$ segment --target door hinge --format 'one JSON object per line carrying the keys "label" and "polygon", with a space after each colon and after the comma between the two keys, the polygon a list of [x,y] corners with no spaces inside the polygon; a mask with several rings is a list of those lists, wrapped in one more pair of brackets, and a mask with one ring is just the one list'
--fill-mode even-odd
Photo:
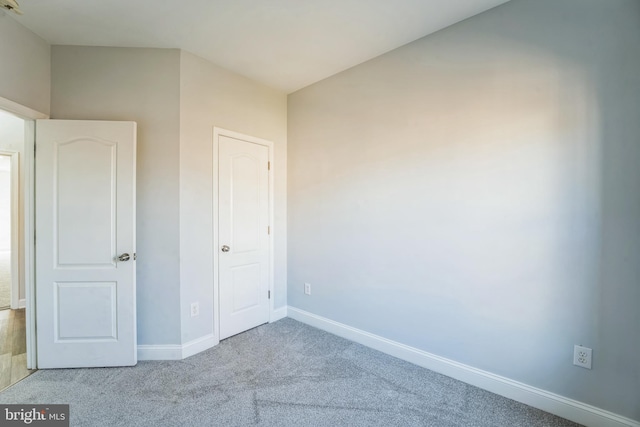
{"label": "door hinge", "polygon": [[268,294],[268,299],[272,298],[271,297],[271,292],[269,289]]}
{"label": "door hinge", "polygon": [[266,227],[268,228],[268,233],[270,236],[270,226]]}
{"label": "door hinge", "polygon": [[268,170],[270,170],[270,161],[268,161]]}

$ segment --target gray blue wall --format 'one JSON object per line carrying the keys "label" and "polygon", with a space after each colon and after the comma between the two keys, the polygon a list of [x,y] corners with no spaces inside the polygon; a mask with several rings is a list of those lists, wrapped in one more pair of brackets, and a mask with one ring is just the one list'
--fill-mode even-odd
{"label": "gray blue wall", "polygon": [[[214,301],[213,297],[212,212],[212,145],[213,127],[217,126],[272,140],[275,144],[276,203],[274,225],[278,226],[279,240],[275,244],[276,276],[274,295],[277,308],[286,306],[286,95],[220,68],[191,54],[174,49],[115,48],[106,47],[53,46],[51,116],[56,119],[130,120],[138,122],[137,179],[137,291],[138,345],[184,344],[213,334]],[[200,303],[200,316],[191,318],[189,305],[194,302]]]}
{"label": "gray blue wall", "polygon": [[[516,0],[296,92],[288,99],[288,203],[289,305],[481,369],[639,420],[640,372],[637,355],[640,351],[640,71],[640,2],[633,0]],[[593,371],[572,366],[573,344],[593,347]],[[312,296],[303,295],[303,282],[312,284]]]}
{"label": "gray blue wall", "polygon": [[[180,252],[182,331],[182,342],[186,343],[214,333],[213,324],[218,315],[217,298],[214,302],[213,282],[215,273],[214,267],[213,178],[214,174],[213,131],[214,126],[269,140],[274,143],[274,217],[272,221],[275,232],[274,250],[272,254],[275,268],[273,290],[274,308],[286,307],[287,282],[286,277],[286,193],[287,189],[286,172],[286,94],[233,73],[185,51],[181,51],[180,88]],[[192,318],[189,305],[193,302],[200,303],[200,315]]]}
{"label": "gray blue wall", "polygon": [[48,43],[38,36],[18,23],[10,16],[11,12],[0,10],[0,96],[37,111],[45,114],[49,114],[50,92],[50,47]]}
{"label": "gray blue wall", "polygon": [[52,46],[52,81],[51,114],[52,119],[113,120],[136,121],[138,125],[137,160],[137,298],[138,344],[175,344],[181,342],[180,303],[179,185],[180,91],[180,51],[176,49],[151,49],[63,46]]}

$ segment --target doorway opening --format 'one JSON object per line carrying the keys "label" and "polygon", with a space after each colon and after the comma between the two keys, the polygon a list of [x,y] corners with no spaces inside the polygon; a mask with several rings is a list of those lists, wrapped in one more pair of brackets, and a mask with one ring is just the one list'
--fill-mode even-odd
{"label": "doorway opening", "polygon": [[26,128],[25,120],[0,109],[0,368],[0,390],[28,376],[32,372],[27,366],[26,290],[25,281],[25,224],[24,219],[25,205],[25,179],[24,172]]}
{"label": "doorway opening", "polygon": [[[16,204],[18,212],[16,217],[18,222],[17,241],[18,246],[15,250],[19,257],[13,257],[14,261],[17,265],[19,289],[12,295],[14,302],[17,296],[17,310],[22,310],[16,324],[14,310],[0,311],[6,315],[14,313],[13,319],[5,318],[4,323],[13,323],[13,328],[4,328],[7,332],[15,330],[16,325],[21,325],[24,317],[24,329],[19,328],[20,332],[12,337],[20,337],[24,335],[26,343],[26,354],[20,357],[20,363],[26,358],[26,370],[36,369],[37,363],[37,357],[35,337],[35,330],[36,326],[34,296],[34,262],[35,241],[34,218],[34,173],[35,151],[35,122],[39,119],[47,119],[48,115],[37,111],[0,96],[0,117],[3,122],[12,122],[17,125],[10,127],[22,137],[14,139],[0,136],[0,144],[8,144],[5,149],[13,152],[12,156],[18,155],[17,166],[12,168],[14,176],[19,171],[19,175],[15,180],[18,184],[18,200]],[[4,354],[1,366],[7,371],[6,367],[9,366],[9,373],[14,365],[7,364],[7,353],[3,353],[0,347],[0,355]],[[8,343],[8,340],[0,339],[0,342]],[[13,356],[13,346],[10,355]],[[21,344],[23,339],[18,339]]]}

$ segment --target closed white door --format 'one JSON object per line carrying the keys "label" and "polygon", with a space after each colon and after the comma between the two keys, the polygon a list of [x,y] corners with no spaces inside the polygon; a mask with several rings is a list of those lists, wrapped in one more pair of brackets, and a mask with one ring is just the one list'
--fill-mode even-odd
{"label": "closed white door", "polygon": [[218,135],[218,223],[219,237],[218,260],[220,340],[262,324],[269,321],[269,294],[270,260],[269,197],[269,147],[248,141],[223,135]]}
{"label": "closed white door", "polygon": [[130,122],[39,120],[36,126],[36,284],[37,368],[129,366],[136,364],[135,237],[135,177],[136,123]]}

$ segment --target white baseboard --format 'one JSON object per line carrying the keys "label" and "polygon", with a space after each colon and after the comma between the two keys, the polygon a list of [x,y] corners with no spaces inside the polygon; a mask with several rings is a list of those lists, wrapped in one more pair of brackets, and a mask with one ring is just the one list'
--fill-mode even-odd
{"label": "white baseboard", "polygon": [[182,345],[137,345],[138,359],[139,361],[150,360],[182,360]]}
{"label": "white baseboard", "polygon": [[[210,334],[180,345],[137,345],[138,356],[138,360],[181,360],[213,347],[219,343],[214,334]],[[275,309],[271,312],[270,323],[287,317],[287,306]]]}
{"label": "white baseboard", "polygon": [[21,309],[26,308],[26,299],[20,299],[18,302],[18,308]]}
{"label": "white baseboard", "polygon": [[213,334],[210,334],[191,341],[182,345],[182,359],[186,358],[201,352],[210,348],[218,344],[218,341]]}
{"label": "white baseboard", "polygon": [[218,341],[212,333],[180,345],[137,345],[138,356],[138,360],[181,360],[206,350],[218,344]]}
{"label": "white baseboard", "polygon": [[289,317],[304,323],[420,366],[508,398],[545,411],[589,427],[640,427],[640,422],[598,408],[575,400],[571,399],[466,365],[366,332],[296,308],[289,306],[287,312]]}
{"label": "white baseboard", "polygon": [[270,323],[273,322],[280,320],[287,317],[287,306],[285,306],[280,308],[272,310],[270,318]]}

